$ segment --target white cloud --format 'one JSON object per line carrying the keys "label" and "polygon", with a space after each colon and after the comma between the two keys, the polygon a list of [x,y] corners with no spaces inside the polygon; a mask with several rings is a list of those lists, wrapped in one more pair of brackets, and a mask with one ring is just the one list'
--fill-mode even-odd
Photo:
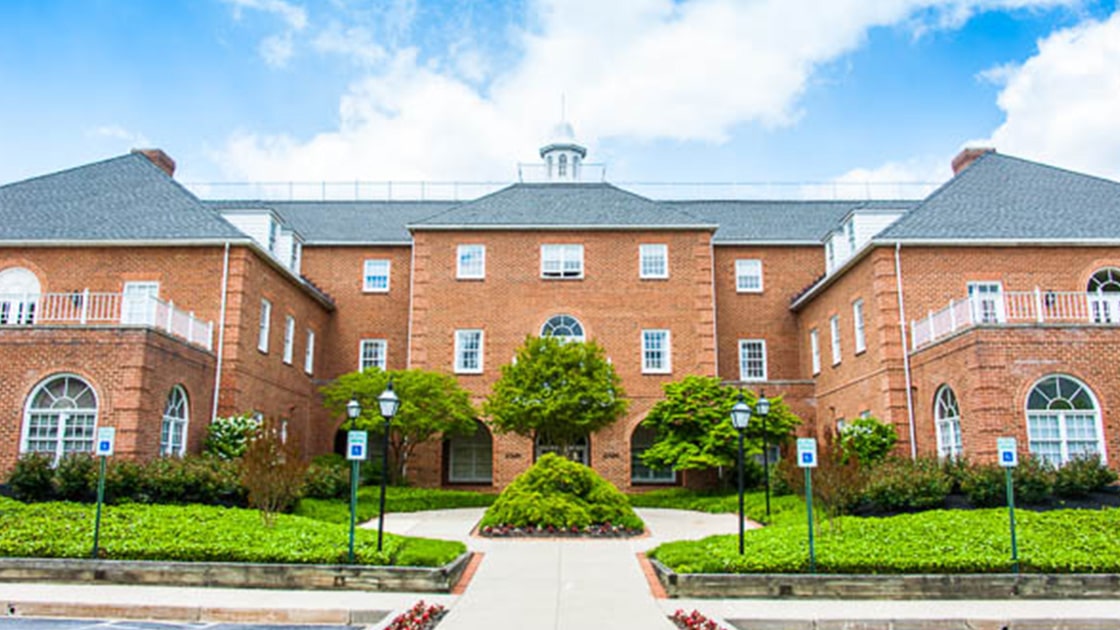
{"label": "white cloud", "polygon": [[386,49],[376,42],[368,29],[360,27],[345,28],[335,23],[322,32],[313,40],[312,45],[314,49],[322,53],[337,54],[349,58],[359,65],[372,66],[386,59],[387,55]]}
{"label": "white cloud", "polygon": [[279,16],[291,29],[302,30],[308,25],[307,11],[302,7],[283,0],[224,0],[234,7],[234,19],[241,19],[241,12],[245,9],[261,11]]}
{"label": "white cloud", "polygon": [[[344,53],[373,63],[369,75],[354,82],[340,99],[340,128],[305,139],[240,132],[218,156],[228,177],[239,179],[448,179],[509,178],[515,159],[535,160],[534,151],[558,117],[560,94],[567,95],[568,115],[581,139],[593,147],[597,138],[616,137],[724,142],[735,124],[793,125],[800,115],[799,98],[816,69],[858,48],[873,26],[947,27],[981,10],[1079,3],[1075,0],[759,0],[748,3],[737,0],[540,0],[531,6],[532,25],[518,37],[519,60],[495,70],[467,44],[452,45],[446,59],[420,59],[415,50],[390,44],[384,59],[377,61],[374,38],[350,40],[350,49],[329,39],[317,42],[321,50]],[[407,30],[415,14],[415,3],[407,0],[392,5],[399,18],[393,30]]]}
{"label": "white cloud", "polygon": [[273,67],[280,68],[285,66],[294,54],[292,34],[289,32],[279,34],[275,34],[265,38],[260,42],[259,51],[261,56],[267,64]]}
{"label": "white cloud", "polygon": [[110,124],[91,128],[86,131],[86,136],[90,138],[101,139],[108,139],[114,141],[124,141],[119,143],[115,142],[113,144],[127,144],[129,149],[134,148],[143,148],[152,146],[150,140],[142,133],[131,131],[117,124]]}
{"label": "white cloud", "polygon": [[949,179],[952,174],[950,165],[951,157],[931,157],[913,158],[901,161],[890,162],[874,168],[859,168],[853,169],[835,178],[831,186],[832,191],[830,195],[828,190],[830,186],[823,186],[815,196],[833,196],[841,198],[896,199],[910,199],[921,198],[927,195],[937,186]]}
{"label": "white cloud", "polygon": [[974,144],[993,146],[1000,151],[1112,178],[1120,178],[1120,11],[1103,21],[1089,21],[1075,27],[1056,32],[1039,42],[1037,54],[1018,66],[1003,66],[983,75],[1003,85],[996,104],[1005,112],[1005,121],[987,139],[979,140]]}

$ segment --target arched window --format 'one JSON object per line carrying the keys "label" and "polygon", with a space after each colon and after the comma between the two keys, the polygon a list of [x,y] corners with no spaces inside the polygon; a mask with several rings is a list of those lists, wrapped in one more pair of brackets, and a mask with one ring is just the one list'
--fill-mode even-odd
{"label": "arched window", "polygon": [[565,452],[561,452],[561,447],[553,440],[548,436],[544,434],[538,434],[535,443],[534,459],[537,459],[546,453],[555,453],[578,463],[589,465],[589,442],[587,436],[579,437],[567,446]]}
{"label": "arched window", "polygon": [[447,439],[447,481],[452,483],[492,484],[493,452],[493,440],[490,432],[484,424],[476,421],[476,432],[470,436],[457,436]]}
{"label": "arched window", "polygon": [[938,454],[939,458],[959,458],[962,453],[962,448],[959,405],[954,392],[949,386],[944,385],[938,391],[935,397],[935,416]]}
{"label": "arched window", "polygon": [[656,442],[656,434],[654,429],[639,425],[631,435],[631,482],[636,483],[674,483],[676,479],[675,471],[671,468],[650,468],[641,461],[641,455]]}
{"label": "arched window", "polygon": [[566,177],[567,173],[567,164],[568,162],[566,154],[561,154],[558,159],[558,171],[557,173],[560,178]]}
{"label": "arched window", "polygon": [[1029,449],[1032,454],[1056,466],[1061,466],[1078,456],[1099,455],[1104,459],[1101,437],[1102,430],[1099,407],[1093,394],[1084,384],[1071,377],[1063,375],[1050,375],[1039,380],[1028,394],[1026,408]]}
{"label": "arched window", "polygon": [[40,293],[40,284],[36,276],[29,270],[17,267],[0,271],[0,325],[28,325],[34,323],[36,307]]}
{"label": "arched window", "polygon": [[166,456],[183,456],[185,452],[189,408],[186,392],[182,387],[178,385],[172,388],[167,399],[162,419],[160,443],[160,454]]}
{"label": "arched window", "polygon": [[577,341],[581,342],[585,340],[584,330],[580,322],[570,315],[557,315],[552,317],[542,326],[541,335],[543,337],[548,336],[555,337],[563,341]]}
{"label": "arched window", "polygon": [[1087,290],[1089,294],[1088,299],[1094,322],[1101,323],[1115,323],[1120,321],[1120,269],[1112,268],[1105,268],[1095,272],[1088,282]]}
{"label": "arched window", "polygon": [[29,398],[26,409],[21,451],[50,454],[56,463],[63,455],[93,451],[95,430],[97,423],[98,406],[95,392],[83,379],[72,375],[57,375],[46,380],[36,387]]}

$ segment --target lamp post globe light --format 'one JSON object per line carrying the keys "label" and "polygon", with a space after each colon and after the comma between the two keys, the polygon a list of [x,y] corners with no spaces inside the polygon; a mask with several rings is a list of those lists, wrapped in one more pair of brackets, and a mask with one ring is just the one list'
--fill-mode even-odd
{"label": "lamp post globe light", "polygon": [[[357,489],[358,476],[360,461],[347,454],[351,460],[349,534],[348,559],[349,564],[354,564],[354,547]],[[352,434],[355,429],[356,419],[361,415],[362,409],[361,404],[353,396],[346,406],[346,411],[349,422],[349,430]],[[347,449],[351,449],[349,435],[348,434]]]}
{"label": "lamp post globe light", "polygon": [[769,523],[771,519],[770,496],[770,481],[768,461],[767,418],[770,408],[770,402],[761,390],[755,406],[755,414],[762,419],[762,448],[764,472],[765,504],[766,506],[766,522]]}
{"label": "lamp post globe light", "polygon": [[738,520],[739,532],[739,555],[744,554],[744,432],[748,426],[752,411],[745,401],[740,390],[738,399],[730,413],[732,425],[738,432],[738,499],[739,515]]}
{"label": "lamp post globe light", "polygon": [[388,474],[388,458],[390,427],[391,421],[398,411],[400,404],[400,399],[394,391],[391,378],[385,390],[379,395],[378,400],[381,415],[384,419],[383,433],[381,479],[378,524],[378,535],[377,548],[378,552],[382,551],[385,506],[386,502],[386,486]]}

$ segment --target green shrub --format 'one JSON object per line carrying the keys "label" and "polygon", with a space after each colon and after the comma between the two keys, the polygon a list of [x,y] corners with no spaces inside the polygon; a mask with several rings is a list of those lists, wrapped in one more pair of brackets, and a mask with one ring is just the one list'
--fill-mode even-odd
{"label": "green shrub", "polygon": [[[470,507],[486,507],[494,504],[497,494],[468,491],[448,490],[434,488],[415,488],[396,486],[387,486],[386,512],[412,512]],[[336,523],[347,523],[349,518],[349,503],[348,498],[327,500],[310,498],[304,498],[297,505],[293,513],[312,519]],[[379,505],[380,491],[379,487],[363,487],[358,490],[357,520],[366,521],[376,517]]]}
{"label": "green shrub", "polygon": [[105,502],[110,503],[128,503],[132,502],[147,503],[153,502],[145,492],[145,484],[143,468],[140,464],[132,460],[113,459],[107,467],[105,482]]}
{"label": "green shrub", "polygon": [[236,416],[216,418],[208,427],[203,447],[204,453],[224,459],[235,459],[243,455],[248,445],[249,437],[260,427],[260,422],[249,413]]}
{"label": "green shrub", "polygon": [[480,527],[492,526],[582,528],[593,525],[610,524],[637,530],[645,528],[642,521],[635,515],[625,496],[612,485],[588,467],[550,453],[543,456],[530,468],[518,476],[501,494],[482,519]]}
{"label": "green shrub", "polygon": [[943,472],[950,482],[951,486],[950,493],[957,494],[963,493],[962,484],[970,468],[970,464],[967,459],[960,457],[942,459],[941,464]]}
{"label": "green shrub", "polygon": [[896,458],[886,460],[871,471],[864,495],[865,500],[884,510],[895,511],[923,510],[942,506],[951,488],[951,481],[942,469],[941,464],[935,459],[923,459],[913,460]]}
{"label": "green shrub", "polygon": [[1052,496],[1055,480],[1055,469],[1040,458],[1026,456],[1020,462],[1014,469],[1012,474],[1016,501],[1031,505],[1037,505],[1047,503]]}
{"label": "green shrub", "polygon": [[1054,489],[1054,494],[1061,497],[1070,498],[1084,497],[1090,493],[1101,490],[1118,479],[1117,474],[1103,464],[1099,456],[1094,454],[1090,456],[1075,457],[1055,472]]}
{"label": "green shrub", "polygon": [[14,498],[24,501],[42,501],[51,500],[54,496],[54,470],[52,466],[53,460],[52,455],[35,453],[28,453],[18,459],[8,480]]}
{"label": "green shrub", "polygon": [[868,416],[854,419],[839,432],[839,444],[845,460],[854,455],[863,466],[871,466],[881,461],[891,452],[898,440],[897,431],[892,424],[884,423],[873,417]]}
{"label": "green shrub", "polygon": [[303,489],[303,496],[318,499],[339,499],[348,497],[350,485],[350,467],[341,456],[332,454],[327,456],[319,456],[313,459],[306,472]]}
{"label": "green shrub", "polygon": [[[972,464],[964,474],[960,487],[972,504],[978,507],[993,507],[1007,504],[1005,469],[995,464]],[[1039,458],[1024,457],[1012,472],[1016,503],[1032,505],[1043,504],[1050,498],[1054,483],[1054,471]]]}
{"label": "green shrub", "polygon": [[54,481],[56,496],[60,499],[65,501],[88,502],[95,501],[98,475],[98,463],[94,456],[85,453],[72,453],[63,457],[54,472]]}

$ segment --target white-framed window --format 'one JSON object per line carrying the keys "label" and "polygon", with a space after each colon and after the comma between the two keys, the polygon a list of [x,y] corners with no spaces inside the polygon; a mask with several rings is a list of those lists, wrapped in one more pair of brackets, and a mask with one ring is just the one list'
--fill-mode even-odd
{"label": "white-framed window", "polygon": [[455,355],[454,372],[474,374],[483,372],[483,331],[478,329],[455,330]]}
{"label": "white-framed window", "polygon": [[360,341],[359,358],[359,370],[363,370],[374,367],[378,368],[382,370],[387,370],[387,341],[384,339],[364,339]]}
{"label": "white-framed window", "polygon": [[812,374],[815,375],[819,374],[821,370],[821,360],[819,336],[819,331],[815,328],[810,331],[811,358],[812,364]]}
{"label": "white-framed window", "polygon": [[29,325],[34,323],[36,307],[40,296],[40,283],[34,273],[24,268],[15,267],[0,271],[0,325]]}
{"label": "white-framed window", "polygon": [[295,319],[290,315],[286,315],[285,320],[283,356],[283,363],[291,365],[293,361],[294,347]]}
{"label": "white-framed window", "polygon": [[306,335],[306,342],[304,362],[304,371],[309,375],[313,374],[314,366],[315,336],[315,332],[309,329]]}
{"label": "white-framed window", "polygon": [[766,345],[765,340],[751,339],[740,339],[739,344],[740,381],[767,381],[767,374]]}
{"label": "white-framed window", "polygon": [[1096,455],[1104,462],[1106,457],[1102,435],[1101,415],[1096,397],[1088,387],[1073,377],[1062,375],[1050,375],[1039,380],[1028,394],[1026,408],[1029,453],[1055,466],[1062,466],[1077,457]]}
{"label": "white-framed window", "polygon": [[455,483],[492,484],[493,454],[493,441],[489,430],[480,422],[476,421],[476,430],[472,436],[455,436],[448,439],[447,444],[448,461],[447,466],[448,482]]}
{"label": "white-framed window", "polygon": [[582,324],[575,318],[569,315],[556,315],[548,319],[542,327],[541,334],[542,337],[550,336],[555,337],[563,341],[574,341],[581,342],[585,340],[585,334]]}
{"label": "white-framed window", "polygon": [[66,454],[92,452],[98,413],[98,402],[93,388],[82,379],[74,375],[63,374],[50,377],[35,388],[28,400],[23,426],[21,452],[31,452],[51,455],[56,464]]}
{"label": "white-framed window", "polygon": [[762,261],[758,259],[741,259],[736,261],[735,265],[736,273],[736,290],[741,293],[746,292],[763,292],[763,280]]}
{"label": "white-framed window", "polygon": [[1088,299],[1093,321],[1097,323],[1115,323],[1120,321],[1120,269],[1114,268],[1106,268],[1096,271],[1090,279],[1087,286]]}
{"label": "white-framed window", "polygon": [[855,229],[854,223],[854,219],[850,219],[845,225],[845,230],[850,254],[854,254],[856,251],[857,245]]}
{"label": "white-framed window", "polygon": [[865,324],[864,320],[863,303],[863,299],[858,299],[852,304],[853,314],[854,338],[854,352],[857,354],[864,352],[866,349]]}
{"label": "white-framed window", "polygon": [[830,237],[826,242],[826,268],[830,273],[835,267],[835,249],[833,239]]}
{"label": "white-framed window", "polygon": [[943,385],[937,392],[935,399],[935,420],[938,456],[942,459],[949,458],[956,459],[962,455],[962,447],[959,404],[953,390],[947,385]]}
{"label": "white-framed window", "polygon": [[656,438],[656,433],[654,429],[640,425],[632,432],[631,441],[631,482],[646,484],[668,484],[675,483],[676,479],[675,469],[670,468],[651,468],[642,462],[641,457],[644,452],[654,445]]}
{"label": "white-framed window", "polygon": [[1006,320],[1002,290],[1002,284],[998,282],[970,282],[967,286],[972,312],[972,318],[975,323],[1002,323]]}
{"label": "white-framed window", "polygon": [[553,279],[578,279],[584,276],[584,249],[582,244],[543,244],[541,248],[541,277]]}
{"label": "white-framed window", "polygon": [[140,324],[152,326],[157,324],[156,317],[160,283],[156,281],[139,281],[137,282],[125,282],[123,288],[122,320],[122,324]]}
{"label": "white-framed window", "polygon": [[188,399],[185,391],[182,386],[177,385],[171,389],[166,402],[161,424],[160,443],[160,454],[164,456],[175,456],[180,457],[186,454],[186,439],[189,414]]}
{"label": "white-framed window", "polygon": [[565,154],[561,154],[558,159],[558,176],[562,178],[566,176],[567,172],[567,157]]}
{"label": "white-framed window", "polygon": [[639,249],[639,254],[640,278],[645,279],[663,279],[669,277],[668,262],[668,246],[665,244],[640,244]]}
{"label": "white-framed window", "polygon": [[485,258],[486,250],[485,245],[479,244],[461,244],[457,246],[457,279],[485,279]]}
{"label": "white-framed window", "polygon": [[652,374],[664,374],[671,373],[671,348],[670,331],[661,329],[642,330],[642,372]]}
{"label": "white-framed window", "polygon": [[270,326],[272,303],[266,299],[261,299],[261,306],[259,323],[258,346],[258,350],[264,353],[268,353],[269,349]]}
{"label": "white-framed window", "polygon": [[839,315],[833,315],[830,319],[831,352],[833,365],[838,365],[841,361],[841,353],[840,336]]}
{"label": "white-framed window", "polygon": [[389,291],[390,285],[390,275],[391,261],[382,259],[372,259],[364,261],[363,276],[363,292],[377,292],[384,293]]}

